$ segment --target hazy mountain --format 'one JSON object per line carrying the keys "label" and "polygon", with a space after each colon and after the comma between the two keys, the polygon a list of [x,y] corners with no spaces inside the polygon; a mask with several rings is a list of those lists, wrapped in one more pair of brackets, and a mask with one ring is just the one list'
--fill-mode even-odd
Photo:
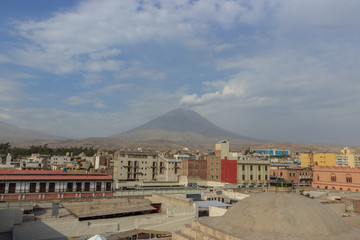
{"label": "hazy mountain", "polygon": [[238,143],[259,142],[259,140],[237,134],[223,129],[216,125],[192,110],[176,109],[150,121],[140,126],[123,133],[112,136],[112,138],[134,141],[140,141],[163,140],[197,143],[202,142],[213,142],[224,138],[229,139]]}
{"label": "hazy mountain", "polygon": [[37,140],[40,139],[54,140],[57,139],[63,139],[63,138],[46,134],[36,131],[23,128],[20,128],[10,124],[3,122],[0,121],[0,141],[4,142],[5,141],[10,141],[8,142],[17,141],[23,141],[35,139]]}

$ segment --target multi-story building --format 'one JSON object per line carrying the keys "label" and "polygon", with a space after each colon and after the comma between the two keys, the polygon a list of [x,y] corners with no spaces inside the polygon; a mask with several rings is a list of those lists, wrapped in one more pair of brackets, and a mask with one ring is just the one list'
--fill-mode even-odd
{"label": "multi-story building", "polygon": [[287,156],[291,154],[291,151],[290,150],[286,150],[270,149],[253,149],[252,151],[256,153],[260,153],[265,155],[274,156]]}
{"label": "multi-story building", "polygon": [[267,158],[263,158],[259,157],[255,158],[254,157],[250,157],[250,158],[243,160],[237,160],[237,180],[238,184],[252,184],[267,183],[270,179],[270,160]]}
{"label": "multi-story building", "polygon": [[210,154],[206,156],[207,164],[207,177],[208,181],[214,181],[221,182],[221,160],[227,158],[229,158],[231,154],[230,152],[229,141],[227,140],[223,140],[218,142],[215,144],[215,152],[211,153]]}
{"label": "multi-story building", "polygon": [[312,187],[317,188],[329,189],[333,190],[354,191],[360,191],[360,168],[357,167],[353,168],[349,167],[331,166],[332,167],[327,166],[323,166],[313,165],[313,180]]}
{"label": "multi-story building", "polygon": [[59,156],[53,155],[55,156],[51,156],[49,160],[49,165],[64,165],[66,163],[71,161],[71,157],[67,156]]}
{"label": "multi-story building", "polygon": [[264,183],[268,181],[270,177],[269,172],[270,160],[266,157],[263,156],[259,157],[250,156],[235,152],[231,152],[229,148],[229,140],[224,140],[216,143],[215,148],[215,152],[207,156],[208,181],[213,181],[224,182],[234,184],[245,184]]}
{"label": "multi-story building", "polygon": [[360,155],[356,155],[354,150],[347,147],[341,150],[341,154],[329,153],[305,153],[301,154],[301,167],[307,167],[312,166],[316,164],[319,166],[339,166],[360,167]]}
{"label": "multi-story building", "polygon": [[153,181],[162,182],[172,182],[177,181],[181,173],[181,160],[171,159],[161,156],[154,152],[121,152],[119,151],[114,153],[114,178],[118,184],[120,182],[130,181],[149,182]]}
{"label": "multi-story building", "polygon": [[270,170],[270,176],[273,178],[282,178],[290,182],[294,183],[298,185],[311,185],[313,177],[313,173],[311,168],[291,167],[271,167]]}
{"label": "multi-story building", "polygon": [[182,160],[181,175],[182,176],[186,176],[190,179],[191,178],[205,180],[207,179],[207,160],[203,160],[185,159],[187,160]]}
{"label": "multi-story building", "polygon": [[38,170],[0,170],[0,201],[13,200],[46,199],[63,198],[99,197],[100,196],[113,196],[113,181],[112,177],[106,174],[96,173],[66,173],[62,171]]}

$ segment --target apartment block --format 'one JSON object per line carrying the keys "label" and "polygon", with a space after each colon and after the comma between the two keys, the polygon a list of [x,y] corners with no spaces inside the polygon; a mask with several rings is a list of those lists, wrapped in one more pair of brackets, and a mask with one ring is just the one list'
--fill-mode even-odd
{"label": "apartment block", "polygon": [[117,183],[122,182],[130,181],[145,182],[173,182],[177,181],[181,173],[181,160],[174,159],[170,159],[162,156],[154,152],[121,152],[117,151],[119,152],[115,152],[113,161],[114,165],[113,176]]}

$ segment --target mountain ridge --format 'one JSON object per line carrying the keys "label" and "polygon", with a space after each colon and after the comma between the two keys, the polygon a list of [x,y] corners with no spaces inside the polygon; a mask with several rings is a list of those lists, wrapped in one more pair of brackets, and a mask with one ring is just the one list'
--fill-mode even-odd
{"label": "mountain ridge", "polygon": [[152,140],[159,139],[175,141],[189,141],[190,137],[192,142],[206,142],[220,140],[226,138],[234,140],[238,140],[244,143],[249,142],[250,143],[262,142],[259,140],[228,131],[216,125],[192,110],[186,110],[179,108],[166,113],[154,119],[153,119],[142,125],[122,133],[110,136],[110,138],[135,140]]}
{"label": "mountain ridge", "polygon": [[33,140],[31,139],[38,140],[60,140],[65,138],[57,136],[43,133],[39,131],[18,127],[14,125],[1,121],[0,122],[0,141],[20,141]]}

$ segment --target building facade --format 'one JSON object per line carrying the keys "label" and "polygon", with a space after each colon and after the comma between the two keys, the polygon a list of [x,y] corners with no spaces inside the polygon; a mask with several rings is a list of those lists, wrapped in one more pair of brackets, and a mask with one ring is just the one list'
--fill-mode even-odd
{"label": "building facade", "polygon": [[237,178],[238,184],[254,184],[267,183],[270,179],[270,160],[266,158],[254,158],[249,157],[251,158],[245,159],[237,160]]}
{"label": "building facade", "polygon": [[181,160],[172,159],[166,158],[154,152],[121,152],[119,151],[114,153],[114,166],[113,175],[117,185],[122,182],[134,181],[139,182],[173,182],[178,181],[178,177],[181,175]]}
{"label": "building facade", "polygon": [[275,168],[271,167],[270,172],[270,176],[273,178],[282,178],[290,182],[294,183],[298,185],[312,185],[313,173],[311,168],[291,167],[280,168],[280,167]]}
{"label": "building facade", "polygon": [[256,153],[264,154],[265,155],[276,156],[280,157],[278,156],[287,156],[291,154],[291,151],[290,150],[286,150],[270,149],[253,149],[252,151]]}
{"label": "building facade", "polygon": [[313,181],[312,185],[314,188],[318,188],[334,190],[351,191],[360,191],[360,168],[356,167],[355,168],[347,167],[341,167],[337,166],[333,167],[327,167],[314,165],[313,168]]}
{"label": "building facade", "polygon": [[187,176],[190,180],[191,178],[205,180],[207,179],[207,160],[201,160],[187,159],[182,161],[181,176]]}
{"label": "building facade", "polygon": [[98,173],[94,174],[86,173],[66,173],[62,171],[38,170],[0,170],[0,197],[1,201],[12,200],[46,199],[67,198],[97,197],[104,196],[113,196],[113,181],[112,177],[105,174]]}

